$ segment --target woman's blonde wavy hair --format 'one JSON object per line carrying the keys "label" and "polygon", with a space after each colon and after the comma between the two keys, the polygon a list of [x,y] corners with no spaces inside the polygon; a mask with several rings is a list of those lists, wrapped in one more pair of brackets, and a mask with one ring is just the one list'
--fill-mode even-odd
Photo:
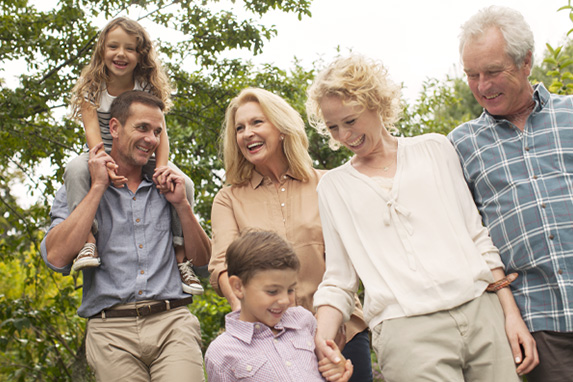
{"label": "woman's blonde wavy hair", "polygon": [[117,27],[121,27],[128,34],[136,37],[137,44],[136,50],[139,55],[139,61],[134,71],[134,80],[142,84],[145,90],[161,99],[166,104],[166,112],[172,106],[171,95],[173,90],[148,33],[138,22],[124,17],[118,17],[109,22],[100,33],[90,62],[82,71],[80,78],[72,90],[71,101],[71,117],[76,120],[80,119],[82,107],[86,105],[98,109],[101,95],[110,79],[104,60],[105,45],[107,34]]}
{"label": "woman's blonde wavy hair", "polygon": [[332,96],[339,97],[346,106],[359,106],[364,109],[374,111],[379,115],[382,123],[387,129],[392,129],[399,118],[402,110],[400,86],[394,83],[389,77],[386,69],[382,63],[357,54],[353,54],[347,57],[338,58],[318,74],[312,84],[307,91],[306,109],[310,124],[321,134],[330,137],[329,146],[336,151],[341,145],[332,138],[325,123],[320,104],[323,98]]}
{"label": "woman's blonde wavy hair", "polygon": [[225,121],[221,136],[223,158],[226,174],[226,183],[233,185],[244,185],[250,180],[254,166],[242,155],[236,140],[235,117],[238,108],[247,103],[254,102],[259,104],[266,118],[284,135],[283,150],[287,159],[291,174],[298,179],[306,181],[310,178],[312,170],[312,161],[308,152],[308,139],[306,135],[304,122],[299,113],[295,110],[281,97],[263,89],[257,88],[245,88],[230,103],[226,110]]}

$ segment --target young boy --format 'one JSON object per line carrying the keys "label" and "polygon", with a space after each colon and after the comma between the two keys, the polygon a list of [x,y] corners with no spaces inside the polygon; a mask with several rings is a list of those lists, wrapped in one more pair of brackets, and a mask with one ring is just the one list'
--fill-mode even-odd
{"label": "young boy", "polygon": [[227,270],[231,287],[241,303],[241,311],[229,313],[226,317],[226,331],[213,341],[206,352],[205,361],[209,382],[226,382],[242,380],[253,382],[284,381],[300,382],[327,381],[347,382],[353,370],[350,360],[345,361],[338,348],[332,341],[328,345],[339,354],[339,363],[332,363],[326,358],[319,364],[315,353],[314,336],[316,329],[316,320],[310,312],[301,307],[294,307],[297,275],[300,265],[292,247],[274,232],[252,231],[241,236],[228,247],[226,254]]}

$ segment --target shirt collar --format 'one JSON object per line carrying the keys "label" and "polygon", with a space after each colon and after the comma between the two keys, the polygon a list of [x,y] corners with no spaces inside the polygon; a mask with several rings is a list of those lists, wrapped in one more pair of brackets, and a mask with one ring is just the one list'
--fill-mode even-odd
{"label": "shirt collar", "polygon": [[[261,323],[255,322],[248,322],[239,320],[240,311],[228,313],[225,318],[226,322],[226,326],[225,328],[227,333],[248,344],[252,342],[253,337],[259,333],[266,331],[270,331],[269,327]],[[282,332],[286,330],[299,330],[303,328],[301,326],[297,321],[290,313],[288,309],[283,315],[280,322],[274,327]]]}
{"label": "shirt collar", "polygon": [[145,180],[149,182],[152,182],[152,180],[151,176],[144,171],[142,173],[142,180]]}
{"label": "shirt collar", "polygon": [[536,102],[536,106],[534,110],[534,112],[538,112],[542,110],[549,101],[551,95],[549,91],[545,88],[544,84],[540,82],[534,86],[534,91],[533,98]]}
{"label": "shirt collar", "polygon": [[[259,186],[263,184],[266,178],[261,174],[254,169],[253,169],[250,182],[252,188],[255,189],[259,187]],[[300,180],[293,175],[290,169],[289,169],[284,176],[291,179],[296,180]]]}

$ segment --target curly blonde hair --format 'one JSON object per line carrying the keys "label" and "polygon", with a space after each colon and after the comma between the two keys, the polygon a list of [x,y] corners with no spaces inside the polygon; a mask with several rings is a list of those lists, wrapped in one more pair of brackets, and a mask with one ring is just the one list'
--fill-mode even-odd
{"label": "curly blonde hair", "polygon": [[105,45],[107,34],[119,26],[128,34],[136,37],[137,44],[136,50],[139,55],[139,61],[134,71],[134,80],[142,84],[145,90],[161,99],[166,104],[166,112],[172,106],[171,95],[173,89],[162,65],[148,33],[138,22],[124,17],[118,17],[109,22],[100,33],[94,49],[90,63],[84,68],[78,81],[72,90],[71,101],[71,117],[76,120],[80,118],[82,107],[87,103],[91,107],[98,109],[101,95],[110,79],[108,71],[104,61]]}
{"label": "curly blonde hair", "polygon": [[398,120],[402,111],[400,86],[394,83],[389,77],[386,69],[382,63],[357,54],[353,54],[347,57],[338,58],[318,74],[312,84],[307,91],[306,109],[310,124],[321,134],[330,137],[329,146],[336,151],[341,145],[332,138],[325,123],[320,104],[323,98],[329,96],[339,97],[345,105],[354,106],[359,106],[365,110],[375,111],[380,117],[382,124],[390,130]]}
{"label": "curly blonde hair", "polygon": [[299,113],[295,110],[281,97],[266,90],[258,88],[245,88],[230,103],[226,110],[225,123],[221,135],[223,157],[226,175],[226,182],[231,185],[243,185],[250,180],[254,166],[242,154],[236,140],[235,117],[238,108],[249,102],[255,102],[259,104],[266,118],[284,135],[283,148],[292,175],[304,182],[310,178],[312,170],[312,160],[308,152],[309,143],[305,130],[304,122]]}

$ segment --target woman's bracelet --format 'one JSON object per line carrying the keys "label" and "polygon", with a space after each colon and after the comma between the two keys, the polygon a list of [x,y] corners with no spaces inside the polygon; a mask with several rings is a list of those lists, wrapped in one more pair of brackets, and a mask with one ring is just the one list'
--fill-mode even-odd
{"label": "woman's bracelet", "polygon": [[518,273],[512,273],[493,283],[489,284],[487,288],[486,289],[487,292],[495,292],[499,291],[499,290],[509,286],[511,282],[512,282],[518,277]]}

